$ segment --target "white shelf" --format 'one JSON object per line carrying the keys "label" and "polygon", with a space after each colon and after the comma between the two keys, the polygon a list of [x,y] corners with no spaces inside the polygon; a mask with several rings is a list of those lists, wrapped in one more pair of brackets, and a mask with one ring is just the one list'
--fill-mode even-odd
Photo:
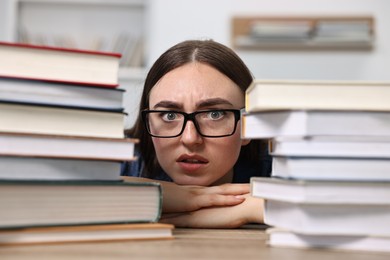
{"label": "white shelf", "polygon": [[233,17],[232,24],[232,43],[235,49],[270,50],[274,49],[278,51],[283,50],[334,50],[338,49],[347,50],[370,50],[373,48],[375,35],[375,19],[371,16],[362,16],[347,15],[343,16],[297,16],[285,17],[281,16],[237,17]]}
{"label": "white shelf", "polygon": [[122,53],[121,66],[126,67],[143,67],[144,61],[145,30],[148,1],[142,0],[6,0],[12,2],[14,11],[9,24],[13,25],[14,37],[13,41],[52,46],[66,47],[100,51],[117,52]]}

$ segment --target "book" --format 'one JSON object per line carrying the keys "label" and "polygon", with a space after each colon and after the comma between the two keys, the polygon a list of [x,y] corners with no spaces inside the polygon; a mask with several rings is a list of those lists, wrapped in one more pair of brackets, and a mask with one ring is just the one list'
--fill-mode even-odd
{"label": "book", "polygon": [[272,247],[310,248],[316,248],[332,250],[336,250],[377,252],[383,252],[390,253],[390,236],[362,235],[319,235],[301,234],[278,228],[270,228],[266,230],[268,238],[267,239],[267,244]]}
{"label": "book", "polygon": [[99,181],[49,181],[45,180],[35,181],[29,180],[9,181],[1,180],[0,185],[0,228],[11,228],[41,226],[46,226],[98,224],[157,222],[161,214],[162,204],[162,192],[159,184],[152,182]]}
{"label": "book", "polygon": [[386,138],[381,136],[367,136],[363,137],[357,136],[358,137],[340,136],[311,136],[313,137],[299,138],[275,138],[270,140],[269,153],[273,156],[284,156],[331,157],[378,158],[390,158],[390,138]]}
{"label": "book", "polygon": [[28,79],[37,79],[58,82],[65,82],[98,86],[103,87],[114,88],[118,86],[118,73],[121,54],[117,53],[90,51],[78,49],[51,47],[38,45],[4,42],[0,42],[0,60],[2,61],[0,65],[0,76],[11,77],[18,77]]}
{"label": "book", "polygon": [[0,156],[21,156],[42,157],[78,159],[108,160],[119,161],[127,161],[134,160],[134,146],[138,143],[138,139],[126,138],[103,138],[87,137],[71,136],[49,135],[22,133],[14,133],[0,132]]}
{"label": "book", "polygon": [[119,111],[123,111],[123,102],[124,90],[117,88],[104,88],[97,86],[87,86],[79,84],[72,84],[57,82],[53,82],[38,80],[33,80],[18,78],[14,78],[0,77],[0,100],[12,102],[24,102],[38,104],[58,105],[102,109],[107,109]]}
{"label": "book", "polygon": [[297,203],[278,200],[270,200],[266,199],[264,203],[264,223],[270,226],[286,229],[297,233],[321,235],[369,235],[390,236],[390,226],[387,224],[390,217],[390,204],[385,205],[381,204],[349,204]]}
{"label": "book", "polygon": [[121,161],[103,160],[94,160],[47,157],[19,156],[0,156],[0,181],[3,180],[104,180],[109,181],[113,180],[117,181],[121,179],[120,175],[121,171]]}
{"label": "book", "polygon": [[366,137],[375,136],[390,137],[390,113],[386,112],[362,111],[337,111],[303,110],[287,110],[285,111],[275,111],[251,113],[243,113],[241,122],[242,126],[241,134],[243,138],[266,139],[280,137],[299,137],[322,136],[353,136]]}
{"label": "book", "polygon": [[346,157],[332,157],[280,156],[273,156],[272,165],[272,176],[276,177],[302,179],[325,180],[347,180],[370,181],[390,181],[390,158],[356,157],[352,158]]}
{"label": "book", "polygon": [[91,225],[58,226],[52,227],[33,227],[25,228],[3,229],[0,230],[0,246],[18,245],[39,244],[77,243],[84,242],[109,242],[114,241],[137,240],[174,239],[172,231],[174,227],[173,225],[160,223],[133,223],[131,224],[113,224]]}
{"label": "book", "polygon": [[247,112],[255,112],[259,111],[295,109],[326,110],[349,110],[386,111],[390,110],[390,82],[339,81],[289,80],[254,80],[251,85],[246,91],[246,104],[245,108]]}
{"label": "book", "polygon": [[252,196],[262,198],[268,200],[279,200],[285,202],[301,204],[316,204],[312,207],[316,207],[322,204],[326,204],[325,207],[329,205],[379,205],[386,207],[390,210],[390,181],[385,182],[381,181],[374,182],[353,180],[349,181],[325,180],[314,180],[290,179],[262,177],[251,177],[251,192]]}
{"label": "book", "polygon": [[16,103],[0,101],[0,131],[5,132],[46,134],[61,135],[99,137],[110,138],[124,138],[124,121],[126,114],[122,112],[116,112],[108,110],[86,109],[79,109],[68,107],[22,103]]}

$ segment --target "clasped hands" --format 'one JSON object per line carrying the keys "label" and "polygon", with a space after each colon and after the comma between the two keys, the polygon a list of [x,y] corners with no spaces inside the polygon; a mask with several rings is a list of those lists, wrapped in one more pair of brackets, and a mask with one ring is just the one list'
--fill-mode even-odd
{"label": "clasped hands", "polygon": [[236,228],[248,223],[263,223],[263,200],[251,197],[249,184],[225,184],[218,186],[205,187],[199,186],[183,186],[170,183],[165,183],[163,186],[163,214],[161,222],[174,224],[177,227],[208,228]]}
{"label": "clasped hands", "polygon": [[177,227],[206,228],[236,228],[248,223],[263,223],[263,199],[255,198],[250,195],[250,184],[226,184],[208,187],[187,185],[179,185],[174,183],[143,178],[135,177],[123,177],[125,181],[152,182],[156,182],[160,183],[163,193],[163,213],[160,222],[173,224]]}

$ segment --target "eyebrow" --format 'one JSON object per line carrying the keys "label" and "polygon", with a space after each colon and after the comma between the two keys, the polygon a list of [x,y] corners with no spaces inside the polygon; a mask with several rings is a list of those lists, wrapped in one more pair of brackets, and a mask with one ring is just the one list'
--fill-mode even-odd
{"label": "eyebrow", "polygon": [[[210,99],[202,100],[196,103],[197,110],[198,109],[205,108],[218,105],[227,105],[233,107],[233,104],[227,100],[222,98],[212,98]],[[171,101],[164,100],[159,102],[153,106],[153,109],[159,108],[176,109],[180,109],[184,106],[180,104],[172,101]]]}

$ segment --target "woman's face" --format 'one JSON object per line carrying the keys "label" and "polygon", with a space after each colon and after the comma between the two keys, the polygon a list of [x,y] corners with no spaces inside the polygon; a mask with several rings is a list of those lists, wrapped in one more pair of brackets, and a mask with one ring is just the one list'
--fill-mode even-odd
{"label": "woman's face", "polygon": [[[188,121],[181,136],[170,138],[152,138],[158,161],[165,172],[172,178],[175,183],[183,185],[197,185],[208,186],[226,180],[227,176],[232,176],[232,169],[237,160],[242,145],[249,143],[240,139],[240,127],[238,126],[236,132],[231,136],[219,138],[206,138],[199,135],[192,121]],[[151,110],[172,110],[190,113],[201,110],[220,109],[240,109],[244,107],[244,95],[238,86],[222,73],[208,65],[200,63],[190,63],[173,70],[166,74],[153,88],[150,93],[149,104]]]}

